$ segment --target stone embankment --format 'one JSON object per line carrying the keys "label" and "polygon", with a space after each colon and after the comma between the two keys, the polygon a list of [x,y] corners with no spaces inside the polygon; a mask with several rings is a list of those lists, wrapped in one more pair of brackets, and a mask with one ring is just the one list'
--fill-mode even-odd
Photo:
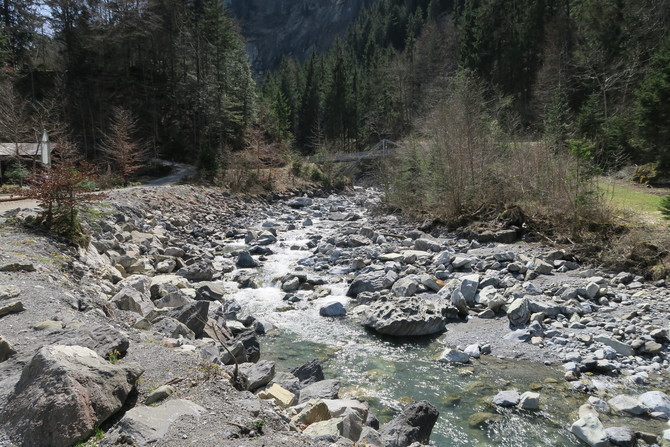
{"label": "stone embankment", "polygon": [[[365,403],[339,397],[340,379],[325,377],[317,361],[291,371],[277,371],[275,363],[263,359],[263,334],[273,330],[271,323],[244,313],[222,285],[222,280],[234,280],[240,289],[258,286],[256,271],[282,242],[284,232],[304,229],[305,242],[290,248],[305,254],[289,274],[275,279],[289,307],[304,299],[301,290],[327,294],[328,282],[347,281],[350,303],[335,299],[320,305],[320,318],[349,318],[385,336],[410,337],[444,333],[440,341],[447,346],[435,365],[467,365],[486,355],[560,365],[573,388],[584,393],[584,401],[569,430],[580,440],[592,446],[670,443],[670,430],[651,433],[634,429],[636,417],[665,421],[670,418],[668,391],[670,293],[663,283],[651,284],[631,274],[607,272],[582,266],[565,251],[533,245],[470,242],[440,231],[428,234],[392,215],[373,216],[364,211],[380,203],[379,193],[359,190],[349,197],[276,197],[250,201],[191,186],[114,191],[89,225],[93,237],[89,246],[77,253],[39,237],[3,228],[0,282],[0,384],[1,418],[0,445],[71,445],[93,435],[100,426],[107,432],[100,444],[222,445],[327,446],[375,445],[396,447],[427,443],[438,412],[429,402],[414,402],[382,428]],[[500,390],[491,405],[535,411],[541,407],[541,393]],[[603,380],[630,387],[634,392],[602,398]],[[612,426],[607,422],[613,413],[631,422]],[[316,220],[329,222],[328,230],[311,231]]]}

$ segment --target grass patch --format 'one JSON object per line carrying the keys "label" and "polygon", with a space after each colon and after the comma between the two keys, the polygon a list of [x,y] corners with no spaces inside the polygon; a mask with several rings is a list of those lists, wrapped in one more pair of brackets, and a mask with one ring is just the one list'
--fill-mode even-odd
{"label": "grass patch", "polygon": [[598,182],[599,189],[603,192],[605,200],[614,208],[625,213],[628,217],[648,225],[665,227],[668,223],[663,220],[662,215],[659,209],[663,196],[670,194],[670,190],[663,188],[650,188],[643,185],[625,181],[607,178],[601,178]]}

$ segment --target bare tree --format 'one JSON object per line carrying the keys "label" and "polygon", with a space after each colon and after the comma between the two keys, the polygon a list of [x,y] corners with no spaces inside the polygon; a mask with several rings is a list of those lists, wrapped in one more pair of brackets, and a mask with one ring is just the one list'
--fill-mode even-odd
{"label": "bare tree", "polygon": [[137,120],[133,116],[131,112],[122,107],[115,107],[112,111],[112,116],[108,132],[104,134],[103,142],[100,149],[116,173],[126,186],[130,177],[134,173],[145,165],[147,157],[147,152],[144,146],[133,137],[137,129]]}
{"label": "bare tree", "polygon": [[28,101],[21,97],[15,89],[11,81],[7,80],[0,83],[0,140],[10,142],[15,144],[16,152],[15,156],[19,156],[19,144],[31,134],[31,124],[29,114],[29,106]]}

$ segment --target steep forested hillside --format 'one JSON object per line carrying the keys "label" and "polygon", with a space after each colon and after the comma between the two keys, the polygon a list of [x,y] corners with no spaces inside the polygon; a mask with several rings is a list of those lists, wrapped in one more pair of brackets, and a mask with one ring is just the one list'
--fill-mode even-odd
{"label": "steep forested hillside", "polygon": [[638,161],[667,160],[670,144],[667,139],[669,126],[667,100],[669,92],[668,37],[670,2],[646,0],[633,2],[598,0],[526,0],[511,2],[484,0],[380,0],[360,15],[346,37],[325,55],[314,54],[305,64],[286,59],[277,73],[267,79],[263,90],[280,124],[276,132],[295,135],[297,145],[305,152],[315,151],[323,141],[333,141],[339,147],[361,147],[382,137],[399,138],[417,127],[419,121],[449,89],[447,79],[458,70],[468,70],[487,84],[487,97],[504,96],[516,121],[510,121],[518,132],[534,138],[546,137],[562,144],[569,140],[581,140],[592,158],[602,163],[620,161],[625,157]]}
{"label": "steep forested hillside", "polygon": [[314,0],[307,2],[303,0],[226,0],[232,14],[239,22],[247,44],[247,51],[255,73],[260,76],[277,68],[282,58],[286,56],[302,60],[306,59],[311,52],[323,53],[329,49],[335,37],[343,33],[365,5],[371,4],[374,0]]}

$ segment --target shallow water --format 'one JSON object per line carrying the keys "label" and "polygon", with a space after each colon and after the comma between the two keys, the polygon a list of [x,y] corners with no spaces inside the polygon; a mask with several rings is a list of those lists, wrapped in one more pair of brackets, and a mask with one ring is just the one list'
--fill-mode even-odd
{"label": "shallow water", "polygon": [[[351,304],[345,296],[347,285],[342,279],[306,269],[300,272],[312,277],[322,276],[328,280],[329,296],[312,301],[304,300],[294,305],[292,310],[284,311],[288,304],[282,298],[284,294],[272,280],[296,270],[298,260],[311,256],[311,252],[290,250],[291,245],[305,243],[307,231],[327,235],[339,224],[314,218],[314,227],[279,233],[283,240],[272,246],[273,252],[257,271],[257,278],[262,288],[238,290],[233,282],[226,283],[232,295],[242,306],[245,312],[270,322],[278,329],[261,340],[262,358],[277,361],[277,370],[288,370],[316,358],[322,361],[327,378],[338,377],[342,382],[341,396],[367,401],[375,414],[383,423],[392,418],[403,405],[413,401],[425,399],[438,407],[440,416],[430,439],[439,447],[458,446],[572,446],[580,444],[569,432],[569,426],[576,419],[575,410],[586,400],[586,396],[572,390],[562,378],[562,371],[544,365],[492,358],[483,358],[466,367],[451,367],[435,360],[445,347],[438,337],[406,340],[383,337],[371,333],[350,318],[325,318],[318,315],[319,304],[336,298]],[[520,393],[534,389],[541,394],[541,411],[535,412],[497,408],[490,403],[492,396],[503,389],[517,389]],[[492,413],[494,420],[479,427],[471,427],[471,416],[484,412]],[[306,298],[311,292],[300,292]]]}

